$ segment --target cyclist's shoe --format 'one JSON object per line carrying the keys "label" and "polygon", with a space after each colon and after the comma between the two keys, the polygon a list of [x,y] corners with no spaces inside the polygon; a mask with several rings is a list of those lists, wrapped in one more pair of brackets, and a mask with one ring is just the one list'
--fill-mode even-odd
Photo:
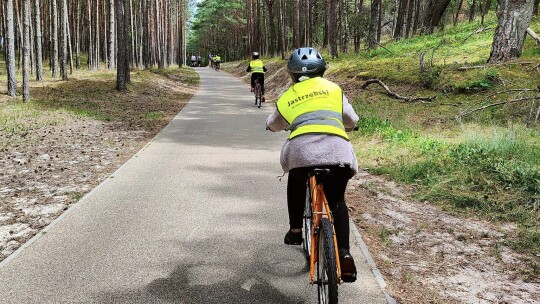
{"label": "cyclist's shoe", "polygon": [[251,87],[251,92],[254,92],[254,87]]}
{"label": "cyclist's shoe", "polygon": [[262,96],[261,101],[264,102],[265,102],[265,96]]}
{"label": "cyclist's shoe", "polygon": [[298,232],[296,233],[289,230],[285,236],[284,239],[284,243],[288,245],[301,245],[302,243],[302,232]]}
{"label": "cyclist's shoe", "polygon": [[341,270],[341,276],[343,281],[351,283],[357,280],[357,270],[352,256],[349,251],[349,250],[342,248],[343,249],[339,249],[339,254]]}

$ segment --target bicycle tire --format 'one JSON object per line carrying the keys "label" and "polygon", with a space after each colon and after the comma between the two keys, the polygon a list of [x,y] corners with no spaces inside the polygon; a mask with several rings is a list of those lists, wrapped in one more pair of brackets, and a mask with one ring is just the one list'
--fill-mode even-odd
{"label": "bicycle tire", "polygon": [[338,304],[338,290],[337,267],[334,244],[332,223],[326,218],[320,220],[319,229],[317,273],[317,279],[319,303],[328,304]]}
{"label": "bicycle tire", "polygon": [[309,261],[311,253],[311,242],[312,220],[312,205],[311,196],[310,192],[309,185],[307,185],[305,202],[303,218],[303,249],[307,259]]}
{"label": "bicycle tire", "polygon": [[262,100],[262,96],[260,86],[259,87],[257,94],[258,95],[257,100],[257,105],[259,109],[261,106]]}

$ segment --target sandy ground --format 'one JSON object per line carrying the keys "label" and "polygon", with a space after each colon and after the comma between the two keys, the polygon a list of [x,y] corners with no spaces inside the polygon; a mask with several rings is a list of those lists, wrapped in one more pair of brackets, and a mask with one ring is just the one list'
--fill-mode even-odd
{"label": "sandy ground", "polygon": [[407,190],[399,187],[394,183],[363,171],[351,180],[347,194],[350,212],[380,270],[389,286],[390,294],[401,303],[540,303],[540,278],[529,278],[523,274],[528,270],[528,258],[515,253],[502,244],[506,234],[512,233],[515,228],[510,225],[504,226],[495,226],[485,221],[456,217],[427,202],[418,202],[407,200]]}

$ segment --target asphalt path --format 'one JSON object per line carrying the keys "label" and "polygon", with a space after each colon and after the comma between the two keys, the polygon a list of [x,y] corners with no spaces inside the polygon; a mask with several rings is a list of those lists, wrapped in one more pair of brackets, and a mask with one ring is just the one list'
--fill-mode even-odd
{"label": "asphalt path", "polygon": [[[259,110],[253,103],[253,98],[246,83],[224,72],[217,72],[207,68],[197,68],[201,78],[200,88],[188,105],[147,145],[113,174],[38,235],[0,264],[0,303],[270,303],[317,303],[317,287],[309,285],[306,263],[300,246],[283,245],[283,235],[288,229],[286,205],[286,176],[280,181],[279,151],[288,134],[265,132],[265,119],[273,110],[273,104],[264,104]],[[339,289],[340,303],[385,303],[384,296],[360,250],[354,245],[352,251],[360,268],[358,282],[351,284],[342,284]]]}

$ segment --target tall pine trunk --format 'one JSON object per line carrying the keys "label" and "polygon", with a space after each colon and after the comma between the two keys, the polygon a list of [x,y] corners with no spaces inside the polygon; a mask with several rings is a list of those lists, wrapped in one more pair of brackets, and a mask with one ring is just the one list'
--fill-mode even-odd
{"label": "tall pine trunk", "polygon": [[110,69],[114,69],[116,65],[116,60],[115,33],[115,16],[114,12],[115,12],[114,0],[109,0],[109,10],[110,8],[109,17],[109,61],[108,68]]}
{"label": "tall pine trunk", "polygon": [[126,0],[116,0],[116,25],[117,33],[116,31],[117,45],[117,75],[116,90],[122,90],[126,89],[126,68],[129,64],[127,53],[127,32],[125,27],[126,23],[125,21],[127,9]]}
{"label": "tall pine trunk", "polygon": [[58,46],[58,21],[57,4],[57,0],[52,0],[52,36],[52,54],[51,61],[52,77],[54,78],[58,77],[58,51],[59,53]]}
{"label": "tall pine trunk", "polygon": [[16,76],[15,42],[14,35],[14,19],[13,4],[13,0],[7,0],[6,8],[7,30],[6,36],[7,54],[7,65],[6,63],[7,71],[7,88],[9,96],[16,96],[16,87],[17,83]]}
{"label": "tall pine trunk", "polygon": [[23,5],[24,5],[23,12],[24,18],[23,23],[23,86],[23,99],[25,102],[30,100],[30,89],[29,85],[30,69],[30,25],[31,21],[30,12],[31,5],[30,0],[24,0]]}
{"label": "tall pine trunk", "polygon": [[63,80],[68,80],[67,69],[67,7],[66,0],[61,0],[60,19],[61,25],[60,29],[61,33],[60,38],[60,73]]}
{"label": "tall pine trunk", "polygon": [[36,80],[41,81],[43,78],[42,50],[42,34],[41,29],[40,0],[35,0],[34,4],[35,18],[34,32],[35,34],[35,50],[36,72]]}

